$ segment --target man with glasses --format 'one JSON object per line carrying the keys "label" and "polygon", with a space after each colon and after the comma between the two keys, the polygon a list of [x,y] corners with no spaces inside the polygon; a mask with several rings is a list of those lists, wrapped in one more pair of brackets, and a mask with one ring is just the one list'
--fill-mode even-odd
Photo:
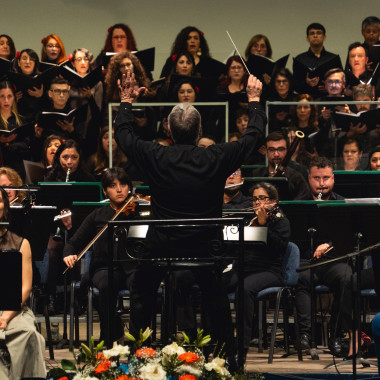
{"label": "man with glasses", "polygon": [[[252,174],[255,177],[270,177],[274,176],[277,169],[284,159],[288,151],[288,139],[280,132],[276,131],[269,134],[266,139],[266,151],[268,163],[268,167],[254,170]],[[293,168],[297,167],[293,163],[287,166],[286,166],[284,175],[287,179],[288,183],[288,194],[280,194],[282,200],[287,200],[301,199],[308,195],[308,187],[304,178],[300,172]]]}
{"label": "man with glasses", "polygon": [[[334,295],[330,324],[330,334],[329,347],[333,354],[337,355],[341,354],[341,348],[339,339],[339,332],[342,330],[349,330],[351,327],[351,322],[352,302],[351,298],[350,279],[352,272],[352,268],[343,261],[340,261],[329,264],[320,266],[314,269],[314,276],[316,283],[327,285]],[[322,201],[333,200],[343,200],[344,198],[333,191],[334,183],[333,165],[331,161],[324,157],[319,157],[312,160],[309,167],[309,196],[304,200],[318,200]],[[296,298],[295,298],[300,335],[300,344],[302,349],[309,349],[311,346],[311,303],[310,280],[310,270],[300,272],[299,280],[296,289]],[[319,244],[313,253],[309,251],[301,252],[301,259],[307,260],[308,265],[311,258],[315,259],[319,259],[329,251],[332,245],[331,241]]]}
{"label": "man with glasses", "polygon": [[302,69],[302,65],[310,69],[314,69],[328,62],[334,58],[335,54],[326,51],[324,47],[324,43],[326,39],[326,31],[323,25],[319,23],[312,23],[307,27],[306,34],[306,39],[310,46],[307,52],[299,54],[294,60],[293,67],[293,72],[295,85],[295,89],[299,94],[306,93],[311,95],[315,98],[320,96],[321,94],[319,86],[322,85],[322,79],[318,76],[312,77],[309,73]]}

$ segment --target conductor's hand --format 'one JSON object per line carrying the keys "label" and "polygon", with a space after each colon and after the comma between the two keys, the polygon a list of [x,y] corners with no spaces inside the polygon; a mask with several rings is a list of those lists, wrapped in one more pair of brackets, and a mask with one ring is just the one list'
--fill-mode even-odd
{"label": "conductor's hand", "polygon": [[321,258],[326,252],[330,246],[328,243],[324,243],[324,244],[319,245],[316,249],[313,256],[317,259]]}
{"label": "conductor's hand", "polygon": [[127,102],[132,103],[137,100],[140,95],[145,92],[146,88],[144,87],[138,87],[137,83],[135,79],[135,74],[128,70],[127,73],[123,73],[121,81],[118,79],[118,84],[120,95],[121,102]]}
{"label": "conductor's hand", "polygon": [[249,102],[254,101],[260,101],[260,97],[262,90],[262,82],[255,77],[256,76],[250,75],[248,79],[246,90]]}
{"label": "conductor's hand", "polygon": [[70,255],[65,257],[64,257],[63,261],[64,261],[66,265],[70,268],[73,268],[76,262],[77,262],[78,256],[76,255]]}

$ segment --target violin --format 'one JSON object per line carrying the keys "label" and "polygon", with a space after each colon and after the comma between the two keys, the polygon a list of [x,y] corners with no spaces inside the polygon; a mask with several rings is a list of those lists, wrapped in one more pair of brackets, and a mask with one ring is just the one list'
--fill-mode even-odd
{"label": "violin", "polygon": [[[278,213],[282,213],[281,212],[280,208],[277,202],[273,206],[267,209],[266,210],[267,215],[268,217],[267,221],[271,221],[272,220],[276,217]],[[258,222],[258,218],[257,214],[254,218],[253,217],[248,225],[249,226],[259,226]]]}
{"label": "violin", "polygon": [[[116,211],[115,215],[110,219],[110,221],[114,221],[120,214],[128,215],[135,210],[135,202],[137,198],[135,195],[132,195],[120,209]],[[108,223],[106,223],[103,227],[96,235],[86,246],[81,252],[78,256],[76,262],[78,262],[98,239],[107,229],[108,227]],[[71,267],[67,267],[63,273],[64,275],[70,268]]]}

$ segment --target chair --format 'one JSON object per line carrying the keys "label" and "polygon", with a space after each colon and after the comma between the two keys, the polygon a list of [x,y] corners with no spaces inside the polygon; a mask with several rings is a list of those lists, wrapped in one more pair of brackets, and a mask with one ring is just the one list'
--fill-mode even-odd
{"label": "chair", "polygon": [[[77,299],[74,293],[80,289],[81,281],[72,281],[70,289],[70,321],[69,344],[69,349],[72,350],[74,345],[74,334],[75,336],[75,342],[77,346],[79,342],[79,319],[77,303],[78,303]],[[86,317],[87,327],[86,331],[88,345],[93,335],[93,297],[99,295],[99,290],[93,286],[90,282],[87,289],[87,319]],[[81,263],[81,276],[89,272],[92,254],[92,251],[87,251]],[[118,298],[121,299],[130,297],[130,291],[126,289],[123,289],[118,292]]]}
{"label": "chair", "polygon": [[[265,314],[265,307],[264,302],[271,298],[276,298],[276,303],[274,313],[274,320],[271,334],[270,345],[268,360],[269,364],[273,362],[274,347],[277,329],[281,303],[294,296],[293,287],[297,284],[298,278],[298,274],[296,270],[299,266],[300,260],[300,251],[296,244],[289,242],[283,259],[282,272],[284,286],[266,288],[260,291],[257,295],[257,299],[259,302],[259,352],[262,351],[263,329],[263,317]],[[283,307],[285,348],[288,353],[289,351],[288,334],[288,317],[286,305]],[[296,336],[298,340],[298,331],[297,322],[295,319]],[[302,355],[299,350],[298,355],[299,360],[302,360]]]}

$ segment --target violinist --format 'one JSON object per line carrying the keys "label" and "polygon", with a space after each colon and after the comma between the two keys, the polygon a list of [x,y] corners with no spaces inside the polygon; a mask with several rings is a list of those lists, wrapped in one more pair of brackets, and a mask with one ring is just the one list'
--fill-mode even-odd
{"label": "violinist", "polygon": [[[290,154],[288,149],[289,147],[287,139],[283,133],[277,131],[269,134],[266,139],[266,151],[268,162],[268,168],[253,169],[253,177],[268,177],[277,176],[276,172],[280,165],[285,161],[285,157]],[[290,163],[285,169],[284,176],[288,179],[289,196],[291,200],[300,199],[306,195],[308,191],[307,183],[300,172],[292,168]]]}
{"label": "violinist", "polygon": [[[129,199],[132,188],[132,184],[126,172],[120,168],[116,167],[108,170],[103,174],[102,181],[102,186],[105,196],[111,201],[108,205],[98,208],[88,215],[66,245],[63,252],[65,264],[72,269],[78,260],[78,255],[81,251],[96,235],[124,204]],[[105,334],[107,311],[108,285],[108,274],[107,257],[110,253],[108,251],[108,235],[107,230],[96,240],[93,246],[89,274],[89,279],[94,287],[99,288],[99,296],[98,309],[100,320],[100,339],[104,340]],[[110,301],[113,307],[114,313],[111,317],[112,332],[110,332],[112,341],[116,341],[122,337],[124,332],[120,317],[116,315],[116,304],[118,291],[122,289],[129,289],[131,281],[133,277],[134,268],[126,269],[117,265],[113,269],[113,297]],[[62,219],[62,220],[68,230],[72,229],[72,222],[70,217]],[[120,215],[117,219],[124,218]],[[82,279],[82,285],[84,285],[84,279]]]}
{"label": "violinist", "polygon": [[[265,247],[252,244],[245,242],[244,253],[244,341],[245,355],[248,351],[252,335],[255,297],[259,291],[267,287],[282,286],[283,282],[282,277],[281,270],[283,258],[286,251],[290,236],[290,225],[288,220],[278,208],[279,197],[277,189],[272,185],[266,182],[255,184],[250,191],[253,200],[252,204],[255,215],[251,224],[257,226],[264,226],[268,228],[267,243]],[[231,271],[226,273],[227,292],[237,291],[238,278],[237,274],[237,270],[233,267]]]}
{"label": "violinist", "polygon": [[246,196],[242,193],[241,188],[244,183],[244,179],[242,176],[241,169],[239,168],[228,177],[225,184],[223,199],[223,209],[245,209],[251,206],[252,202],[251,198]]}

